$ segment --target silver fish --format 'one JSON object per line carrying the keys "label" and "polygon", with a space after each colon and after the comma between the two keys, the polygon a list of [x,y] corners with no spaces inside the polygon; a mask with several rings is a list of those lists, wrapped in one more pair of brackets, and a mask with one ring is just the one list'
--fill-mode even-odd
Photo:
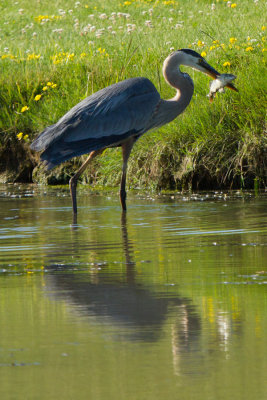
{"label": "silver fish", "polygon": [[[208,96],[211,103],[215,97],[217,92],[223,93],[225,92],[224,87],[228,85],[235,79],[236,79],[236,76],[231,74],[222,74],[219,76],[214,80],[210,82],[210,90]],[[230,88],[234,88],[237,92],[237,89],[232,85],[230,85]]]}

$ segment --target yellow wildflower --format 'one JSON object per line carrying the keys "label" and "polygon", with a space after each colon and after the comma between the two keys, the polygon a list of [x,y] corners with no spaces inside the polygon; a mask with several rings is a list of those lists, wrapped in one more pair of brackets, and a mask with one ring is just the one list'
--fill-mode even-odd
{"label": "yellow wildflower", "polygon": [[216,47],[214,46],[210,46],[210,51],[214,50]]}
{"label": "yellow wildflower", "polygon": [[39,23],[44,22],[52,21],[54,20],[58,20],[62,18],[62,16],[48,15],[40,15],[36,17],[34,17],[34,20]]}
{"label": "yellow wildflower", "polygon": [[27,134],[25,135],[24,135],[23,139],[26,141],[28,141],[29,137],[29,135]]}
{"label": "yellow wildflower", "polygon": [[48,86],[44,86],[42,90],[44,91],[48,90]]}
{"label": "yellow wildflower", "polygon": [[207,53],[204,51],[202,51],[201,54],[202,57],[206,57]]}
{"label": "yellow wildflower", "polygon": [[231,4],[231,8],[235,8],[237,5],[238,4],[235,3]]}
{"label": "yellow wildflower", "polygon": [[35,101],[39,101],[41,99],[42,95],[38,94],[39,95],[36,95],[34,99]]}
{"label": "yellow wildflower", "polygon": [[224,62],[223,66],[226,67],[230,66],[231,64],[231,63],[227,61],[228,62]]}
{"label": "yellow wildflower", "polygon": [[23,136],[23,132],[21,132],[16,135],[19,141],[20,140],[21,140]]}
{"label": "yellow wildflower", "polygon": [[5,54],[0,57],[3,59],[9,58],[13,60],[16,59],[16,56],[15,56],[11,54]]}
{"label": "yellow wildflower", "polygon": [[52,86],[53,83],[49,81],[48,83],[47,81],[47,86]]}
{"label": "yellow wildflower", "polygon": [[57,87],[57,84],[53,83],[51,87],[53,88],[53,89]]}
{"label": "yellow wildflower", "polygon": [[238,40],[234,37],[231,37],[229,40],[230,43],[233,44]]}
{"label": "yellow wildflower", "polygon": [[203,42],[200,40],[198,40],[197,45],[199,47],[203,47],[204,46],[204,42]]}
{"label": "yellow wildflower", "polygon": [[248,46],[246,49],[247,53],[248,51],[252,51],[253,49],[253,47],[252,46]]}
{"label": "yellow wildflower", "polygon": [[38,54],[33,53],[32,54],[28,54],[27,59],[27,61],[33,60],[36,59],[36,60],[40,59],[40,54],[36,55]]}
{"label": "yellow wildflower", "polygon": [[266,29],[266,26],[262,26],[261,29],[263,31],[267,30]]}
{"label": "yellow wildflower", "polygon": [[21,109],[21,113],[25,112],[25,111],[29,110],[29,107],[27,106],[23,106]]}
{"label": "yellow wildflower", "polygon": [[130,1],[126,1],[125,0],[124,5],[130,5],[132,3]]}

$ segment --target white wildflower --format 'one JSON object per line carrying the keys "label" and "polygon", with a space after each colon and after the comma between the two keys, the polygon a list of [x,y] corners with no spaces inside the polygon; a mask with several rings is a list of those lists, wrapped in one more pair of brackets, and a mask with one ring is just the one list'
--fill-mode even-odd
{"label": "white wildflower", "polygon": [[59,28],[55,29],[51,32],[56,33],[62,34],[61,33],[63,32],[63,28]]}
{"label": "white wildflower", "polygon": [[102,36],[104,32],[104,28],[100,28],[102,29],[98,29],[95,34],[97,38],[101,37]]}

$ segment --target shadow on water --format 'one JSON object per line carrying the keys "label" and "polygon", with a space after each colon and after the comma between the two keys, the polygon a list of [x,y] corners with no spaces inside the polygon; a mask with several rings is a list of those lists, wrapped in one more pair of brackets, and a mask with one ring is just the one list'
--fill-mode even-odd
{"label": "shadow on water", "polygon": [[[126,213],[122,213],[121,220],[121,244],[125,259],[125,271],[118,274],[105,273],[102,267],[100,272],[96,267],[95,273],[81,276],[74,271],[71,265],[56,273],[47,274],[48,284],[47,289],[55,295],[69,304],[76,314],[90,318],[95,317],[98,322],[110,324],[116,327],[116,338],[122,340],[152,342],[157,341],[160,337],[163,326],[170,313],[174,314],[173,331],[174,348],[179,348],[179,351],[190,351],[199,350],[199,341],[201,330],[201,320],[191,300],[176,293],[169,294],[168,291],[158,291],[153,288],[141,283],[136,279],[137,273],[134,258],[134,245],[128,236]],[[75,234],[79,230],[77,226],[73,228],[73,239],[75,244]],[[78,237],[76,245],[74,244],[75,251],[79,252]],[[56,266],[50,265],[48,269],[54,270]]]}

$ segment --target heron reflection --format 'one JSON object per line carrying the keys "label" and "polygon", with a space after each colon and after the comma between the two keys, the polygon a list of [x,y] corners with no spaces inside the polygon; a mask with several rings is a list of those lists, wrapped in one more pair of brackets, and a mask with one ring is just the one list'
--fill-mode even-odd
{"label": "heron reflection", "polygon": [[[62,298],[79,314],[91,318],[96,318],[98,322],[112,324],[114,329],[118,328],[120,339],[133,341],[138,340],[149,342],[158,340],[165,322],[172,314],[175,326],[181,333],[177,336],[180,343],[186,337],[185,343],[190,341],[191,331],[194,337],[199,337],[200,327],[200,319],[190,299],[181,296],[170,286],[162,286],[156,289],[150,284],[143,283],[137,273],[134,258],[134,242],[129,238],[127,226],[126,213],[122,212],[121,221],[121,241],[120,245],[123,251],[125,268],[118,271],[102,265],[101,269],[92,268],[88,274],[80,274],[71,267],[64,269],[59,272],[49,274],[49,289],[53,289],[53,293]],[[177,322],[180,317],[184,318],[185,313],[187,317],[186,335],[181,332],[185,328],[183,324]],[[79,234],[79,228],[72,232],[74,236]],[[73,245],[73,250],[79,252],[79,246]],[[94,255],[97,260],[97,254],[94,249]]]}

